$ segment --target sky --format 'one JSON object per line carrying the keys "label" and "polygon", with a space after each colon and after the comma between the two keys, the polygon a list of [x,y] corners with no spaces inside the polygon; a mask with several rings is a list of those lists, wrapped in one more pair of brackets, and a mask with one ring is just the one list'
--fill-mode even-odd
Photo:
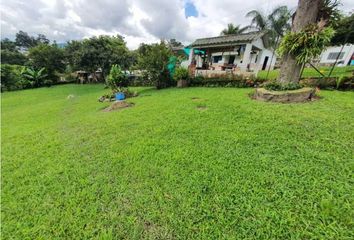
{"label": "sky", "polygon": [[[16,33],[20,30],[27,32],[31,35],[45,34],[51,41],[55,40],[59,43],[101,35],[114,35],[118,34],[123,35],[129,49],[136,49],[141,42],[148,43],[157,42],[161,39],[169,39],[174,38],[186,44],[191,43],[197,38],[217,36],[228,23],[244,26],[250,24],[250,19],[245,17],[246,13],[252,10],[258,10],[267,13],[277,6],[286,5],[292,9],[296,8],[298,0],[1,0],[0,14],[1,24],[1,38],[6,38],[14,39]],[[341,10],[348,13],[354,11],[354,0],[342,0]]]}

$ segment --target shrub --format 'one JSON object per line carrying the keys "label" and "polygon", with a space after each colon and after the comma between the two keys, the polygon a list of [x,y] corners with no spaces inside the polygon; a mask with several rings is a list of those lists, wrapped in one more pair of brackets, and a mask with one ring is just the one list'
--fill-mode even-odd
{"label": "shrub", "polygon": [[296,90],[302,88],[301,84],[295,83],[282,84],[275,81],[272,81],[267,83],[264,86],[265,89],[275,91],[281,91],[292,90]]}
{"label": "shrub", "polygon": [[174,75],[173,76],[174,80],[178,81],[179,80],[188,80],[189,76],[189,74],[188,69],[182,67],[178,67],[175,71]]}
{"label": "shrub", "polygon": [[144,70],[148,74],[148,78],[155,83],[157,89],[159,89],[171,86],[173,84],[168,68],[169,59],[172,53],[168,46],[162,41],[161,43],[157,44],[148,45],[144,51],[144,53],[139,55],[138,61],[138,65],[140,69]]}
{"label": "shrub", "polygon": [[29,81],[31,85],[35,87],[39,87],[44,85],[48,85],[49,82],[52,83],[52,82],[45,79],[47,76],[47,74],[45,74],[46,69],[44,67],[38,70],[26,67],[21,71],[22,76]]}
{"label": "shrub", "polygon": [[22,77],[21,72],[23,68],[24,67],[19,65],[1,64],[1,91],[9,91],[21,89],[30,87],[31,86],[29,82],[30,81],[28,81]]}
{"label": "shrub", "polygon": [[111,66],[110,72],[106,80],[106,83],[108,87],[110,87],[113,93],[120,92],[122,92],[127,85],[127,78],[125,74],[123,72],[120,66],[116,64],[115,64]]}
{"label": "shrub", "polygon": [[194,78],[191,79],[190,86],[209,87],[236,87],[240,88],[249,87],[256,87],[260,85],[265,82],[265,80],[254,77],[247,77],[240,75],[231,75],[227,76],[218,77],[210,78],[206,78],[202,76],[198,76]]}

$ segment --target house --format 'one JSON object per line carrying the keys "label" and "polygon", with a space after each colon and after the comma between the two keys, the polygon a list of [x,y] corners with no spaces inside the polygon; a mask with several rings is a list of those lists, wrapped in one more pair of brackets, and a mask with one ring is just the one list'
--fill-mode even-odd
{"label": "house", "polygon": [[332,46],[325,49],[322,53],[319,60],[320,65],[331,65],[335,63],[337,59],[337,63],[339,67],[340,66],[354,65],[354,45],[352,44],[345,44],[342,50],[342,46]]}
{"label": "house", "polygon": [[206,76],[222,74],[229,72],[236,74],[255,74],[260,70],[273,69],[276,61],[276,55],[273,56],[273,51],[270,47],[265,32],[258,31],[240,34],[220,36],[208,38],[203,38],[195,40],[190,46],[188,64],[193,74]]}

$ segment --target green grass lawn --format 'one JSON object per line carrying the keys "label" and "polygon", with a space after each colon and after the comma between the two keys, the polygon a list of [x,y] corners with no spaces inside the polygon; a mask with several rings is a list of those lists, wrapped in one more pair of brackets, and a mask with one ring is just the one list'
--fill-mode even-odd
{"label": "green grass lawn", "polygon": [[[4,93],[2,97],[2,182],[1,227],[3,239],[283,239],[354,239],[353,183],[354,157],[354,92],[321,91],[322,100],[303,104],[273,104],[249,100],[248,95],[253,89],[209,88],[198,88],[155,90],[139,88],[140,96],[129,100],[136,106],[113,112],[101,112],[103,108],[110,104],[97,102],[97,97],[106,92],[101,85],[67,85],[55,87]],[[67,98],[71,93],[75,98]]]}
{"label": "green grass lawn", "polygon": [[[345,67],[335,67],[331,75],[331,77],[349,76],[353,76],[354,66],[347,66]],[[304,69],[302,76],[304,78],[312,78],[321,77],[321,73],[320,75],[314,68],[308,67]],[[275,70],[272,70],[269,72],[268,79],[276,79],[278,75],[279,71],[279,69]],[[318,69],[326,76],[329,74],[331,67],[322,67]],[[260,71],[257,76],[262,79],[266,79],[267,77],[267,71],[263,70],[265,71]]]}

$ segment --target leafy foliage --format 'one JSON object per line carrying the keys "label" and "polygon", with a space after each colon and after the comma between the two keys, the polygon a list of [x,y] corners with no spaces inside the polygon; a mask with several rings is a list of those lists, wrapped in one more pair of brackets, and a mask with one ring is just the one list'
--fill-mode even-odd
{"label": "leafy foliage", "polygon": [[108,85],[114,93],[123,91],[123,87],[127,87],[127,78],[125,74],[123,72],[120,66],[116,64],[115,64],[111,66],[110,72],[106,80],[107,87]]}
{"label": "leafy foliage", "polygon": [[58,48],[56,45],[40,44],[29,49],[30,66],[34,69],[40,69],[45,68],[48,76],[48,79],[54,82],[58,81],[58,72],[64,72],[65,68],[65,62],[64,53],[63,49]]}
{"label": "leafy foliage", "polygon": [[30,83],[23,78],[21,73],[24,66],[5,64],[1,64],[1,91],[9,91],[21,89],[26,88],[30,86]]}
{"label": "leafy foliage", "polygon": [[172,55],[171,51],[163,41],[158,44],[153,44],[149,46],[144,46],[144,54],[139,54],[138,61],[138,66],[146,72],[148,78],[153,81],[158,89],[170,86],[172,84],[170,75],[168,71],[167,64],[168,66],[170,56]]}
{"label": "leafy foliage", "polygon": [[343,17],[338,21],[336,23],[333,27],[335,31],[335,33],[331,41],[332,46],[333,45],[341,45],[347,43],[349,43],[354,44],[354,13],[349,16]]}
{"label": "leafy foliage", "polygon": [[117,35],[113,37],[111,36],[104,36],[94,37],[80,41],[73,41],[69,42],[67,47],[65,48],[66,56],[70,65],[71,65],[74,70],[84,70],[89,72],[93,72],[100,68],[101,68],[104,74],[108,74],[110,68],[113,64],[117,64],[123,68],[126,69],[130,67],[134,61],[133,55],[130,53],[122,36]]}
{"label": "leafy foliage", "polygon": [[324,21],[326,22],[326,26],[331,26],[336,25],[340,18],[341,18],[341,14],[339,8],[339,7],[341,4],[342,3],[338,0],[322,0],[321,2],[320,0],[319,12],[317,18],[317,22]]}
{"label": "leafy foliage", "polygon": [[261,31],[265,31],[267,39],[272,47],[276,48],[280,37],[281,38],[284,36],[285,32],[289,31],[291,27],[290,23],[291,17],[291,13],[287,6],[280,6],[276,8],[268,15],[260,11],[254,10],[251,11],[246,14],[246,17],[251,17],[251,24],[247,27],[250,29],[256,29]]}
{"label": "leafy foliage", "polygon": [[182,67],[178,67],[178,69],[177,67],[173,76],[174,80],[178,81],[179,80],[187,80],[189,77],[189,72],[187,68]]}
{"label": "leafy foliage", "polygon": [[50,84],[49,80],[45,82],[45,78],[48,76],[45,72],[46,70],[44,67],[40,69],[36,70],[31,68],[26,67],[21,71],[22,76],[30,82],[32,86],[37,87],[43,86],[45,84],[43,83]]}
{"label": "leafy foliage", "polygon": [[5,50],[12,51],[12,52],[17,51],[16,47],[16,43],[7,38],[5,38],[1,40],[1,50]]}
{"label": "leafy foliage", "polygon": [[309,24],[303,31],[297,32],[290,32],[285,35],[277,51],[280,56],[284,56],[286,54],[293,54],[296,58],[297,64],[307,63],[311,59],[321,54],[324,48],[329,45],[330,41],[334,34],[334,30],[329,27],[325,28],[321,28],[316,24]]}
{"label": "leafy foliage", "polygon": [[28,48],[34,47],[40,44],[49,44],[50,41],[48,40],[46,36],[42,34],[38,34],[38,36],[36,37],[31,36],[27,33],[23,31],[19,31],[16,35],[16,41],[15,39],[16,46]]}
{"label": "leafy foliage", "polygon": [[253,77],[247,77],[240,75],[232,75],[228,76],[222,76],[218,77],[206,78],[202,76],[198,76],[194,78],[191,78],[190,86],[199,87],[224,87],[239,88],[252,87],[256,87],[260,85],[265,82],[265,80]]}
{"label": "leafy foliage", "polygon": [[292,90],[296,90],[302,88],[302,86],[300,84],[296,83],[292,83],[282,84],[276,81],[273,81],[266,83],[264,86],[265,89],[275,91],[281,91]]}
{"label": "leafy foliage", "polygon": [[27,57],[23,54],[17,51],[18,50],[12,51],[5,49],[6,50],[1,50],[1,63],[4,64],[25,65],[24,64],[28,61]]}

